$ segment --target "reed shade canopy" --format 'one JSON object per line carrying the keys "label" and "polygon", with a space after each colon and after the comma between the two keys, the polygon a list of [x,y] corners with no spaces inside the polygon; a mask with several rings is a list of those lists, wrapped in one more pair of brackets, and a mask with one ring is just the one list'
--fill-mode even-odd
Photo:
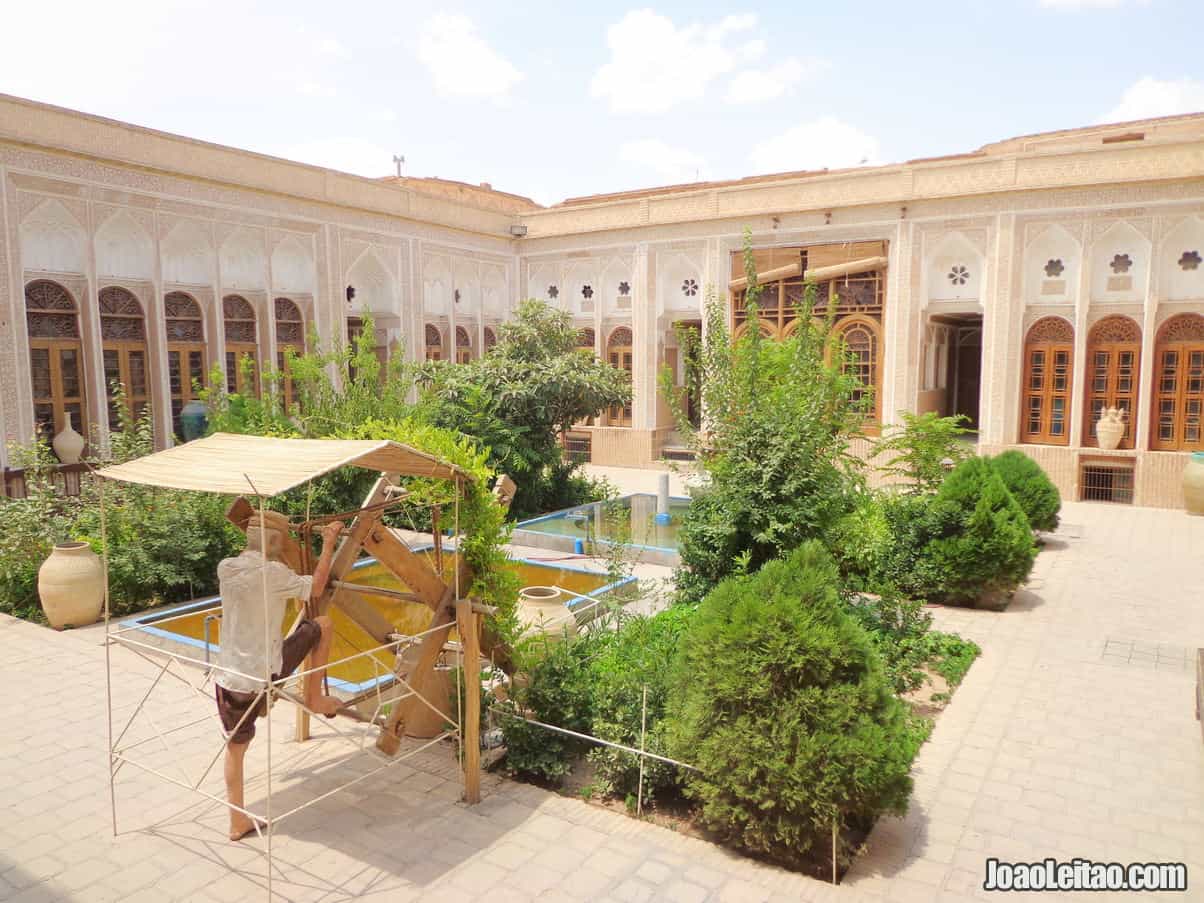
{"label": "reed shade canopy", "polygon": [[263,497],[272,497],[344,466],[356,466],[384,473],[447,479],[472,480],[466,471],[412,447],[386,440],[294,439],[219,433],[96,472],[101,478],[165,488],[237,495],[251,491]]}
{"label": "reed shade canopy", "polygon": [[[757,285],[763,285],[785,279],[796,277],[801,273],[805,281],[818,282],[846,275],[852,275],[886,267],[888,261],[885,256],[874,256],[826,266],[810,268],[803,273],[801,263],[793,263],[756,273]],[[747,287],[748,282],[746,276],[730,280],[728,288],[733,291],[740,291]]]}

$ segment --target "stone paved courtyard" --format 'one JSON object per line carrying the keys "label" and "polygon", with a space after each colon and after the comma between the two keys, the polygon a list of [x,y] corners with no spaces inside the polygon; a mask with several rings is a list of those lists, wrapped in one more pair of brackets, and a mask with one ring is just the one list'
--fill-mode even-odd
{"label": "stone paved courtyard", "polygon": [[[1039,557],[1034,579],[1005,613],[939,609],[937,624],[978,640],[984,650],[919,756],[911,812],[880,823],[844,883],[836,888],[740,857],[707,843],[525,785],[485,776],[483,803],[471,809],[457,802],[460,786],[452,750],[434,748],[282,822],[275,839],[275,889],[280,900],[671,900],[938,901],[980,899],[984,857],[1007,859],[1183,860],[1188,863],[1190,890],[1167,899],[1204,899],[1204,743],[1193,715],[1191,650],[1204,644],[1204,521],[1179,512],[1069,503],[1061,530]],[[0,676],[7,691],[0,703],[0,900],[236,901],[265,899],[263,841],[227,843],[220,807],[127,768],[118,781],[119,836],[111,837],[105,762],[104,652],[94,630],[62,633],[6,618],[0,620]],[[310,744],[292,742],[292,711],[280,705],[273,716],[277,806],[299,801],[349,774],[366,773],[377,761],[317,727]],[[153,733],[208,716],[208,705],[176,680],[156,689],[153,721],[138,737],[163,769],[198,774],[214,753],[215,727],[204,722],[181,729],[181,753],[165,753]],[[115,710],[122,721],[150,686],[156,667],[124,650],[114,650]],[[262,721],[248,772],[261,775],[266,744]],[[262,803],[262,778],[247,788],[252,807]],[[220,771],[201,785],[220,794]]]}

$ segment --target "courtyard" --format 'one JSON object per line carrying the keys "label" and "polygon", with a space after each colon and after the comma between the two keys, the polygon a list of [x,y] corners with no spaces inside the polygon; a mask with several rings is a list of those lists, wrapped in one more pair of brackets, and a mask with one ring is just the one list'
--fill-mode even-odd
{"label": "courtyard", "polygon": [[[486,773],[479,806],[463,806],[458,768],[451,748],[435,748],[318,804],[281,825],[275,835],[274,893],[290,901],[389,900],[732,900],[949,901],[991,898],[981,889],[987,856],[1013,861],[1082,857],[1099,861],[1179,861],[1187,864],[1191,899],[1204,872],[1204,743],[1193,713],[1194,647],[1204,631],[1198,572],[1204,549],[1204,520],[1178,511],[1066,502],[1059,530],[1048,539],[1030,580],[1004,612],[936,607],[936,626],[976,640],[983,650],[914,763],[915,789],[906,817],[880,819],[864,850],[838,888],[744,857],[709,843],[529,785]],[[107,778],[103,633],[95,628],[61,633],[2,615],[0,676],[9,690],[0,706],[6,725],[0,758],[0,899],[15,901],[232,901],[264,898],[265,871],[262,841],[226,842],[222,807],[128,769],[118,774],[118,837],[112,838]],[[284,705],[273,713],[277,791],[283,798],[320,789],[334,768],[370,770],[373,762],[316,725],[313,742],[292,742],[292,712]],[[146,691],[157,669],[121,647],[113,647],[114,712],[128,714]],[[162,717],[200,717],[205,704],[182,686],[166,694]],[[625,491],[645,490],[655,473],[615,469],[609,475]],[[203,758],[215,728],[206,722],[195,728],[197,754]],[[253,776],[247,798],[254,802],[262,786]]]}

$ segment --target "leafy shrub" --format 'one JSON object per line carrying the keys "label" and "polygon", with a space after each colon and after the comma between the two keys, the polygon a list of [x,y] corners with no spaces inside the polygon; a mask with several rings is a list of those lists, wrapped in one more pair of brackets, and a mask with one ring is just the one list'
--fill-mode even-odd
{"label": "leafy shrub", "polygon": [[883,497],[882,508],[890,539],[880,561],[880,569],[869,583],[869,589],[884,593],[896,590],[906,596],[931,601],[943,601],[947,594],[947,575],[934,558],[925,554],[930,544],[938,538],[955,535],[961,528],[964,514],[956,505],[939,501],[933,495],[888,495]]}
{"label": "leafy shrub", "polygon": [[932,618],[925,610],[921,601],[907,598],[893,591],[888,591],[876,597],[854,594],[848,607],[850,612],[866,631],[882,659],[885,671],[896,692],[901,693],[916,689],[923,683],[925,677],[923,669],[932,657],[928,642]]}
{"label": "leafy shrub", "polygon": [[874,444],[874,454],[891,456],[878,469],[883,474],[902,478],[918,492],[936,492],[950,467],[972,455],[971,447],[959,437],[971,432],[960,424],[967,419],[962,415],[940,417],[935,411],[917,415],[902,410],[898,414],[901,424],[888,430],[888,434]]}
{"label": "leafy shrub", "polygon": [[1009,593],[1027,579],[1034,563],[1036,552],[1028,519],[992,466],[984,458],[976,457],[964,461],[946,478],[935,499],[936,507],[953,506],[959,513],[958,530],[952,534],[931,540],[920,555],[943,576],[945,599],[954,602],[972,602],[989,593]]}
{"label": "leafy shrub", "polygon": [[[594,736],[636,748],[640,745],[645,686],[647,695],[645,750],[667,756],[667,743],[663,718],[669,695],[668,681],[680,638],[693,612],[687,606],[675,606],[652,617],[635,616],[624,622],[619,630],[610,635],[590,665],[592,732]],[[598,789],[613,795],[624,796],[637,793],[639,787],[640,757],[612,748],[598,746],[590,750],[589,757],[596,769]],[[644,763],[644,798],[648,799],[657,792],[676,785],[678,768],[646,757]]]}
{"label": "leafy shrub", "polygon": [[869,590],[874,587],[876,578],[882,571],[890,551],[891,531],[882,499],[878,494],[868,492],[857,495],[854,509],[839,519],[824,537],[827,547],[835,559],[847,587],[856,590]]}
{"label": "leafy shrub", "polygon": [[1032,458],[1017,450],[1008,450],[990,459],[990,463],[1026,515],[1033,531],[1051,532],[1058,527],[1061,500],[1059,492],[1046,473]]}
{"label": "leafy shrub", "polygon": [[982,653],[978,645],[955,634],[931,631],[925,637],[926,660],[938,674],[942,676],[951,688],[958,686],[968,671],[975,658]]}
{"label": "leafy shrub", "polygon": [[725,580],[704,599],[686,631],[674,666],[673,697],[668,715],[670,746],[676,756],[700,768],[685,777],[686,792],[700,803],[702,821],[724,839],[786,863],[798,863],[812,851],[826,855],[834,828],[869,827],[879,814],[904,812],[911,789],[910,764],[923,737],[910,723],[905,708],[895,695],[866,631],[846,612],[837,595],[837,567],[818,542],[808,542],[786,560],[771,561],[750,577]]}
{"label": "leafy shrub", "polygon": [[737,564],[742,544],[739,529],[724,500],[723,494],[703,490],[695,494],[681,522],[679,530],[679,546],[683,564],[674,575],[680,599],[687,601],[700,599],[713,587],[735,570],[742,572]]}

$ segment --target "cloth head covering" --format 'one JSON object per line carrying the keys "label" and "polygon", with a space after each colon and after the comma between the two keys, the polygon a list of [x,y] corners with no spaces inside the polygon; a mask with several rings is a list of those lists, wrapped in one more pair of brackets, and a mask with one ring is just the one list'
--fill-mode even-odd
{"label": "cloth head covering", "polygon": [[[291,523],[286,515],[273,511],[264,511],[262,520],[264,528],[281,532],[287,537]],[[247,523],[247,532],[260,530],[261,521],[260,514],[257,510],[249,519]]]}

